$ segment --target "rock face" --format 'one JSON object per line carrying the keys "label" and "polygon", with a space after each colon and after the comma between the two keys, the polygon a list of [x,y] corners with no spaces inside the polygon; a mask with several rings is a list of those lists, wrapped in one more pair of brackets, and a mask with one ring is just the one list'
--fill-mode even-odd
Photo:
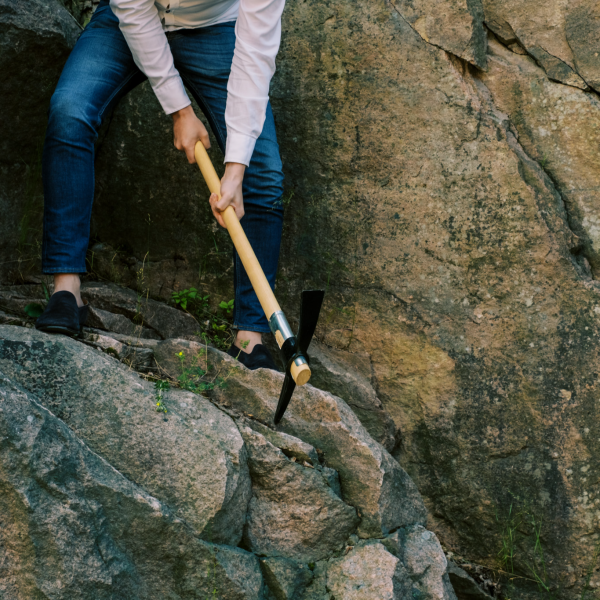
{"label": "rock face", "polygon": [[[547,566],[544,584],[560,597],[579,597],[600,584],[594,564],[600,525],[595,505],[600,454],[600,433],[594,419],[598,392],[599,333],[597,133],[598,113],[597,3],[587,0],[428,2],[311,1],[287,4],[283,22],[283,42],[271,94],[286,173],[286,226],[277,293],[292,323],[302,287],[328,289],[317,338],[328,347],[368,355],[372,369],[370,385],[401,435],[393,453],[417,484],[429,511],[428,523],[448,548],[472,561],[530,579],[543,562]],[[229,244],[211,219],[200,175],[172,148],[170,124],[146,86],[135,91],[116,109],[97,155],[98,178],[94,222],[94,270],[105,277],[137,287],[140,269],[150,298],[169,298],[172,291],[194,286],[221,298],[231,298]],[[389,524],[411,522],[380,503],[389,472],[399,477],[391,456],[363,438],[346,417],[347,408],[318,391],[301,390],[283,430],[324,452],[326,465],[339,471],[343,500],[361,512],[361,535],[383,535]],[[24,181],[15,165],[16,120],[4,119],[8,149],[3,151],[2,269],[17,257],[14,238],[22,216]],[[228,392],[230,405],[245,406],[269,423],[278,382],[243,375]],[[36,94],[15,94],[28,88],[15,73],[1,83],[13,94],[4,115],[15,115]],[[317,400],[325,426],[322,430],[295,406]],[[501,553],[508,529],[519,531],[510,567]],[[316,571],[306,593],[326,594],[326,568]],[[63,30],[56,44],[45,44],[44,59],[71,42]],[[47,21],[31,18],[22,40],[44,40],[29,33]],[[351,482],[351,472],[365,474],[365,494]],[[517,578],[513,595],[538,593]],[[484,64],[482,30],[491,32]],[[28,17],[24,3],[9,3],[19,8],[21,21]],[[56,58],[43,74],[59,73]],[[186,337],[171,330],[160,337]],[[344,461],[335,448],[345,447]]]}
{"label": "rock face", "polygon": [[518,135],[519,141],[527,153],[541,165],[555,183],[568,212],[569,225],[577,236],[574,250],[582,260],[588,262],[595,279],[600,277],[600,173],[600,160],[595,149],[599,144],[600,133],[597,122],[598,101],[595,95],[551,81],[530,57],[515,54],[493,39],[490,43],[489,70],[481,78],[498,109],[510,119]]}
{"label": "rock face", "polygon": [[313,386],[330,392],[344,399],[348,404],[372,437],[384,446],[391,453],[398,442],[398,432],[391,416],[385,411],[372,385],[372,376],[370,359],[367,353],[351,353],[323,347],[317,342],[313,342],[309,349],[312,373],[311,382]]}
{"label": "rock face", "polygon": [[34,598],[138,599],[153,598],[188,598],[211,595],[214,589],[220,598],[260,600],[264,584],[256,556],[238,549],[206,543],[196,537],[192,528],[169,507],[135,484],[87,446],[69,428],[42,405],[40,399],[19,387],[0,373],[0,491],[1,522],[0,533],[0,594],[8,600],[28,600]]}
{"label": "rock face", "polygon": [[[8,600],[27,600],[31,598],[132,599],[146,600],[220,597],[225,600],[310,600],[320,585],[341,591],[337,597],[325,590],[323,598],[344,598],[348,586],[377,590],[391,578],[398,589],[422,590],[414,582],[427,579],[436,590],[444,588],[445,560],[440,547],[431,544],[434,534],[412,524],[406,532],[418,531],[420,538],[396,532],[383,540],[359,539],[356,534],[360,520],[355,508],[343,500],[338,472],[322,463],[332,453],[318,450],[304,440],[231,410],[227,414],[203,396],[179,389],[162,390],[160,402],[168,411],[156,410],[157,391],[96,341],[97,349],[88,347],[94,334],[86,332],[85,344],[74,339],[47,335],[28,328],[0,324],[0,595]],[[226,354],[211,350],[210,370],[229,371],[216,380],[221,402],[235,405],[235,391],[229,402],[227,390],[246,368],[231,368]],[[138,339],[136,349],[144,349],[159,358],[166,348],[192,350],[194,341]],[[381,556],[360,550],[360,570],[354,572],[344,559],[356,544],[375,543],[389,548]],[[412,497],[384,490],[385,500],[402,504],[401,514],[424,513],[415,489]],[[374,586],[373,571],[400,562],[407,567],[384,574],[388,579]],[[343,438],[326,428],[318,434],[324,449]],[[344,472],[344,487],[369,484],[374,480],[363,469],[350,484]],[[261,391],[255,380],[253,392],[269,398],[269,389]],[[362,444],[377,446],[362,429]],[[408,555],[420,566],[415,580]],[[281,375],[263,370],[267,382]],[[359,530],[366,539],[364,519]],[[454,600],[448,594],[439,600]]]}
{"label": "rock face", "polygon": [[4,279],[10,274],[25,273],[38,266],[39,250],[36,246],[40,236],[42,197],[40,176],[42,143],[46,125],[49,101],[65,61],[79,34],[80,28],[66,10],[56,2],[41,0],[1,0],[0,5],[0,97],[2,101],[2,118],[0,122],[0,206],[3,217],[0,222],[0,278]]}
{"label": "rock face", "polygon": [[480,0],[400,0],[396,0],[391,4],[395,9],[425,41],[443,48],[449,52],[464,59],[478,67],[485,69],[487,59],[486,54],[487,36],[484,26],[484,12]]}
{"label": "rock face", "polygon": [[342,548],[349,535],[354,531],[359,520],[354,509],[344,503],[334,492],[321,472],[311,465],[292,461],[260,434],[247,427],[240,430],[249,453],[248,463],[253,482],[253,496],[250,502],[249,512],[244,535],[246,548],[258,554],[293,559],[301,563],[308,563],[327,558]]}
{"label": "rock face", "polygon": [[[294,399],[279,426],[282,431],[300,438],[321,451],[326,465],[339,473],[343,500],[357,509],[361,521],[358,530],[360,537],[380,537],[400,527],[425,522],[426,514],[422,501],[413,483],[405,472],[383,447],[372,439],[345,402],[341,399],[307,385],[295,390]],[[213,391],[213,397],[225,406],[251,413],[260,421],[272,422],[283,380],[283,374],[264,369],[252,372],[224,353],[210,349],[211,366],[221,375],[222,384]]]}
{"label": "rock face", "polygon": [[168,505],[177,505],[180,514],[196,534],[210,541],[236,546],[241,539],[250,493],[250,480],[243,441],[234,422],[205,399],[189,392],[171,391],[164,400],[170,414],[166,422],[155,410],[156,396],[152,386],[110,358],[67,338],[53,338],[45,334],[8,326],[0,326],[0,369],[11,379],[42,399],[50,410],[61,419],[96,452],[129,478]]}

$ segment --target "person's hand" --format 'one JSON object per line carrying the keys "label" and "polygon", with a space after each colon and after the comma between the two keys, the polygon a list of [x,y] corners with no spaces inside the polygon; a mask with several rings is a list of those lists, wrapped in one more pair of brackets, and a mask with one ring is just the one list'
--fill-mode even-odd
{"label": "person's hand", "polygon": [[190,105],[172,114],[173,122],[174,144],[177,149],[185,152],[189,163],[192,164],[196,163],[194,150],[197,142],[201,141],[206,149],[210,148],[210,142],[208,133],[204,125],[196,115],[191,105]]}
{"label": "person's hand", "polygon": [[242,185],[245,169],[245,165],[238,163],[227,163],[224,175],[221,181],[221,193],[220,200],[218,194],[212,194],[209,199],[213,214],[218,222],[222,227],[226,227],[221,214],[229,205],[233,206],[239,220],[245,215],[244,208],[242,190]]}

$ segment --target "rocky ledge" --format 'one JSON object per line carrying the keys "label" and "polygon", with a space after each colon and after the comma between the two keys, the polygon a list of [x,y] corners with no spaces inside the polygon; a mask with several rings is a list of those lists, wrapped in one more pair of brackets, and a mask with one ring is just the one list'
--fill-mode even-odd
{"label": "rocky ledge", "polygon": [[[127,317],[129,291],[113,286],[92,285],[85,294],[94,301],[93,323],[106,329],[87,329],[80,340],[43,334],[19,317],[1,316],[0,346],[0,596],[9,599],[137,599],[194,598],[303,600],[454,599],[446,558],[435,535],[425,528],[427,512],[414,483],[381,443],[375,440],[344,399],[309,385],[298,390],[282,423],[276,428],[271,421],[284,375],[267,369],[251,372],[225,354],[194,339],[193,325],[184,313],[153,301],[136,307],[149,315],[139,326]],[[345,388],[372,431],[390,444],[389,419],[366,382],[355,373],[344,379],[339,362],[320,347],[315,365],[322,381]],[[2,290],[3,307],[15,310],[35,292],[27,286]]]}

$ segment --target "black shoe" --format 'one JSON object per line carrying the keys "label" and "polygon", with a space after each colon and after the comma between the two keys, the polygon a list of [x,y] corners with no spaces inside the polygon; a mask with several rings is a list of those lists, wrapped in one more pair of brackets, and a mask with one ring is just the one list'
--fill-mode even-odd
{"label": "black shoe", "polygon": [[232,344],[227,353],[231,356],[236,359],[249,369],[254,370],[261,368],[265,368],[278,371],[279,370],[267,348],[261,344],[255,345],[251,353],[247,353],[239,348]]}
{"label": "black shoe", "polygon": [[84,309],[83,315],[87,319],[87,307],[79,308],[75,297],[70,291],[59,291],[52,295],[43,313],[36,321],[35,326],[38,330],[49,333],[60,333],[71,337],[79,334],[81,330],[80,317],[80,312]]}

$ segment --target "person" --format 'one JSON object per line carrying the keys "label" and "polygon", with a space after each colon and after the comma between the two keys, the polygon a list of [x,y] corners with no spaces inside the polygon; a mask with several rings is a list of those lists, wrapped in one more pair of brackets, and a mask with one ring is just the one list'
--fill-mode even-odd
{"label": "person", "polygon": [[[166,114],[172,115],[174,144],[194,164],[194,148],[197,140],[210,147],[208,132],[192,108],[186,87],[205,115],[224,155],[225,170],[221,183],[221,199],[212,194],[209,200],[216,220],[224,227],[220,212],[232,204],[272,287],[275,281],[283,221],[283,175],[273,116],[268,96],[281,36],[281,16],[285,0],[101,0],[92,18],[78,40],[64,68],[51,101],[42,164],[44,190],[43,273],[54,275],[54,292],[35,327],[45,332],[78,335],[86,319],[88,308],[80,297],[80,274],[86,272],[85,257],[89,241],[90,221],[94,190],[94,146],[101,123],[125,94],[147,79]],[[238,330],[229,353],[250,368],[277,368],[260,340],[270,328],[240,260],[234,250],[234,329]]]}

